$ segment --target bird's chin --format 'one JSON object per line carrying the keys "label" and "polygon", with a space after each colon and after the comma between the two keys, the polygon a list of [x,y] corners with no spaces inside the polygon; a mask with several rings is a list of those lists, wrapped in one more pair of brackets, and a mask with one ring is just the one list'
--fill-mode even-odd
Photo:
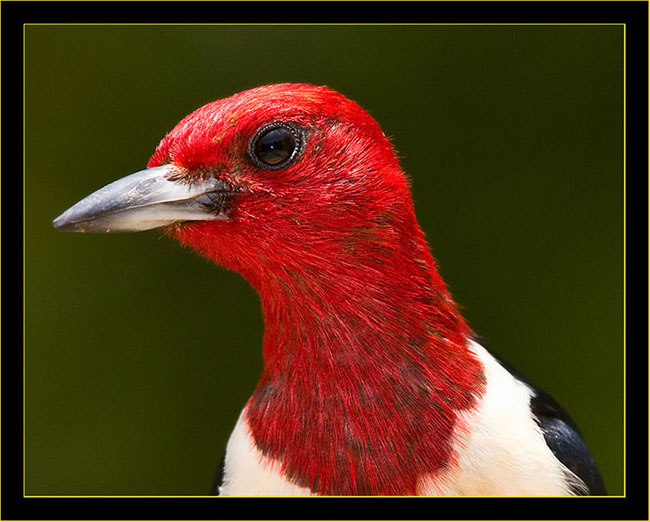
{"label": "bird's chin", "polygon": [[224,218],[215,220],[199,220],[177,221],[159,228],[160,232],[167,236],[177,240],[183,244],[190,244],[194,242],[199,238],[210,236],[219,235],[219,225],[230,220]]}
{"label": "bird's chin", "polygon": [[184,233],[192,231],[204,226],[208,222],[202,221],[178,221],[164,226],[159,229],[162,233],[166,235],[174,238],[180,240]]}

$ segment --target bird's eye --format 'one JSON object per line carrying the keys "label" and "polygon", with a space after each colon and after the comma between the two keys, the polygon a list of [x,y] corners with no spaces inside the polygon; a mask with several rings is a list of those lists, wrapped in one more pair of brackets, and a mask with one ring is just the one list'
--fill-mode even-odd
{"label": "bird's eye", "polygon": [[258,167],[266,169],[277,169],[285,167],[295,159],[300,153],[302,146],[302,135],[299,129],[290,124],[282,122],[273,122],[260,128],[249,144],[249,154],[253,161]]}

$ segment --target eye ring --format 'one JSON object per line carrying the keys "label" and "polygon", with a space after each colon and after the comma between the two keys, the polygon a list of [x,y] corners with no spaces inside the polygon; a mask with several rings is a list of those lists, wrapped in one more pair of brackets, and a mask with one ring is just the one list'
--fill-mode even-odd
{"label": "eye ring", "polygon": [[248,154],[255,165],[259,168],[267,170],[277,170],[285,167],[294,161],[302,152],[304,145],[304,136],[302,130],[293,123],[277,121],[261,126],[249,143]]}

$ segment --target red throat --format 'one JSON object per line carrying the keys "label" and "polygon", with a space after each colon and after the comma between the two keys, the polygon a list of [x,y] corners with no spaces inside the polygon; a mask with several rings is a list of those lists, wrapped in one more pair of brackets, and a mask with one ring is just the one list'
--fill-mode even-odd
{"label": "red throat", "polygon": [[[266,456],[279,462],[280,470],[289,480],[322,495],[415,495],[418,478],[454,465],[453,442],[459,426],[459,413],[472,407],[484,389],[482,366],[466,348],[470,332],[441,279],[415,216],[408,186],[391,146],[377,125],[358,105],[325,88],[278,86],[278,92],[287,99],[287,106],[301,101],[299,113],[267,101],[243,112],[237,104],[257,100],[269,90],[248,92],[189,116],[164,140],[149,166],[165,161],[187,162],[193,150],[199,150],[202,158],[190,166],[199,170],[208,163],[249,188],[234,208],[231,220],[186,225],[168,232],[216,262],[241,273],[260,293],[266,326],[264,342],[265,369],[259,383],[246,408],[246,419],[258,448]],[[280,114],[308,130],[300,162],[282,171],[259,173],[238,161],[252,128],[270,120],[263,113]],[[228,126],[217,127],[201,121],[219,116],[221,122],[226,109],[239,116],[227,119]],[[198,127],[214,135],[205,139],[192,137]],[[243,116],[253,111],[256,117],[249,121]]]}
{"label": "red throat", "polygon": [[[404,252],[394,251],[380,265],[359,267],[340,265],[321,286],[310,287],[309,281],[285,281],[286,288],[262,291],[267,329],[264,346],[266,365],[262,378],[247,408],[247,418],[258,447],[267,456],[281,461],[284,473],[294,481],[322,495],[396,495],[415,494],[418,477],[453,464],[452,437],[458,412],[471,407],[482,388],[482,370],[465,348],[468,330],[418,240]],[[422,254],[426,263],[407,257],[413,248]]]}
{"label": "red throat", "polygon": [[[257,446],[264,455],[280,462],[285,477],[322,495],[415,495],[418,478],[454,465],[452,445],[459,426],[458,413],[472,407],[485,388],[481,365],[466,348],[470,331],[437,272],[434,262],[412,212],[393,217],[394,222],[368,227],[317,254],[320,264],[315,264],[312,250],[302,259],[297,245],[290,260],[278,250],[276,258],[244,267],[239,264],[245,247],[233,238],[229,244],[236,252],[219,251],[218,261],[230,265],[224,258],[237,258],[234,264],[260,293],[266,326],[264,342],[265,366],[261,380],[247,406],[246,418]],[[186,244],[202,244],[189,228],[181,238]]]}

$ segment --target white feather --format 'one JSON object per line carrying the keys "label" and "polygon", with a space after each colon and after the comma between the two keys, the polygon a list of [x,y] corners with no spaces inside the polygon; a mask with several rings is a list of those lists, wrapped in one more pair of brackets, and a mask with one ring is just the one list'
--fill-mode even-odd
{"label": "white feather", "polygon": [[[584,488],[584,484],[556,458],[546,444],[541,430],[533,418],[530,408],[531,389],[511,375],[479,344],[472,342],[469,347],[483,364],[487,383],[486,391],[475,408],[462,414],[454,432],[454,460],[444,471],[424,476],[418,482],[417,495],[440,496],[571,496],[571,484]],[[244,409],[229,440],[226,451],[224,482],[220,489],[221,495],[249,496],[312,496],[310,489],[294,484],[282,474],[279,462],[266,457],[257,449],[244,415]]]}
{"label": "white feather", "polygon": [[581,480],[565,467],[554,455],[546,444],[542,431],[535,421],[530,409],[531,388],[515,378],[506,370],[480,345],[472,341],[469,346],[483,364],[486,381],[486,391],[476,408],[462,414],[454,433],[455,443],[456,463],[445,472],[424,477],[419,482],[418,493],[424,495],[515,496],[560,496],[571,495],[570,483],[584,486]]}

